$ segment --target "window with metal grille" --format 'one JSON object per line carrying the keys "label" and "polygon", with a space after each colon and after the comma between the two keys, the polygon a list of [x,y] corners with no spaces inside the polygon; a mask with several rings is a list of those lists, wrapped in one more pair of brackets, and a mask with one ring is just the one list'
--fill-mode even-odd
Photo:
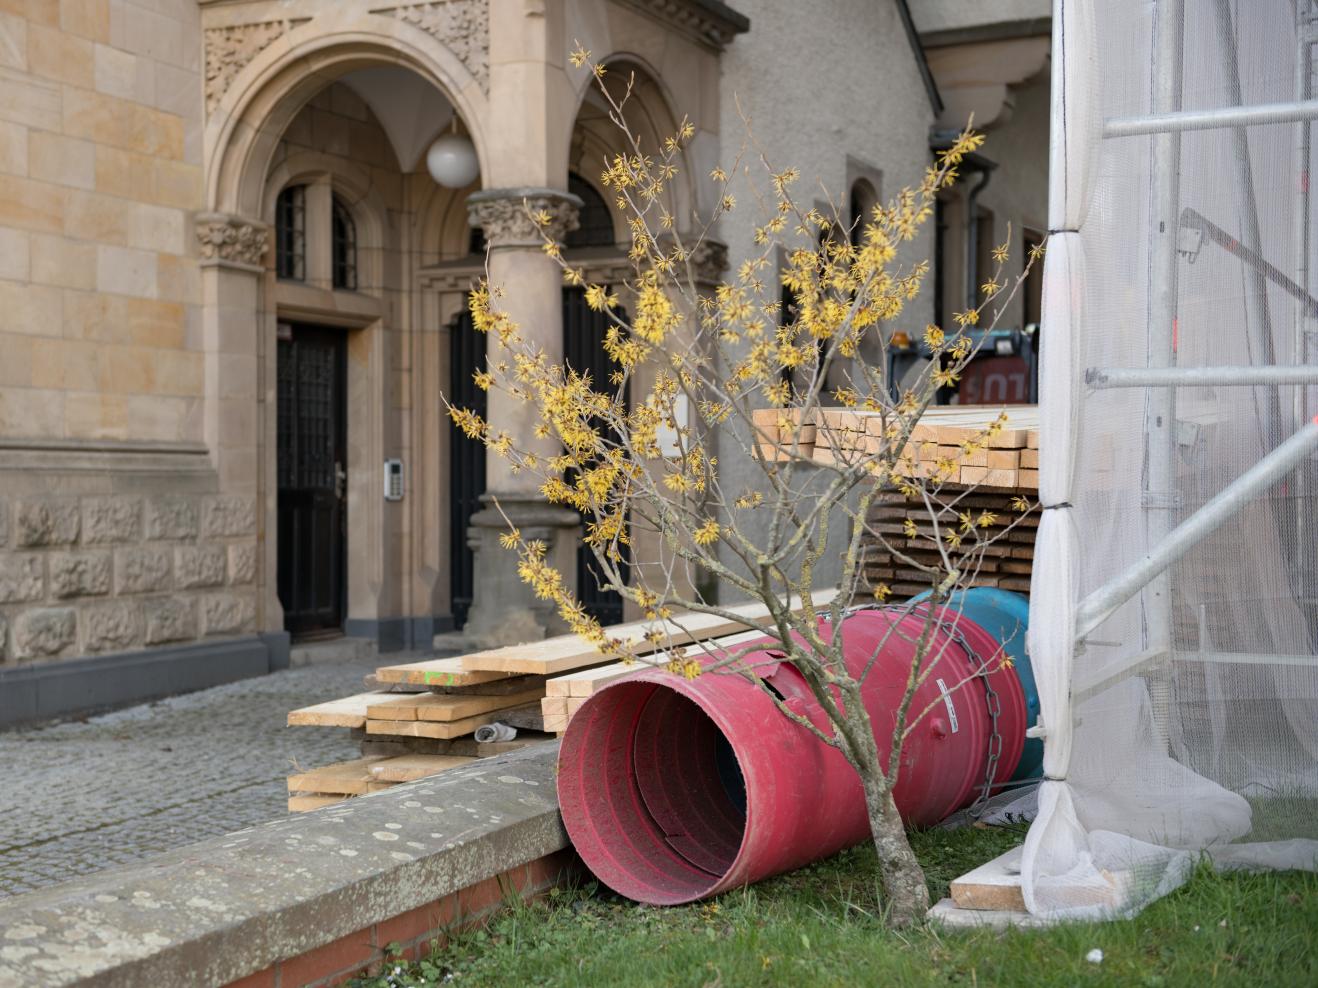
{"label": "window with metal grille", "polygon": [[568,191],[581,199],[583,204],[579,213],[579,227],[565,236],[566,247],[613,246],[615,242],[613,220],[607,203],[600,193],[587,181],[575,173],[568,173]]}
{"label": "window with metal grille", "polygon": [[279,194],[276,205],[276,266],[277,276],[282,279],[301,281],[305,280],[306,248],[305,226],[306,214],[305,186],[299,185],[286,187]]}
{"label": "window with metal grille", "polygon": [[353,291],[357,290],[357,243],[355,222],[347,206],[336,194],[332,200],[332,284],[335,289]]}

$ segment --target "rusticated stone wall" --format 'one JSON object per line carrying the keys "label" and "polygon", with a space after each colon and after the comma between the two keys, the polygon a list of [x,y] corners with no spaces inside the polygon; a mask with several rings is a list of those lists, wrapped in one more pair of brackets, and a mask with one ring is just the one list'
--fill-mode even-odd
{"label": "rusticated stone wall", "polygon": [[18,453],[19,458],[45,460],[48,471],[0,470],[0,662],[11,664],[134,650],[216,636],[251,633],[256,630],[257,521],[253,496],[218,493],[204,455],[98,454],[101,462],[79,469],[61,469],[74,453]]}

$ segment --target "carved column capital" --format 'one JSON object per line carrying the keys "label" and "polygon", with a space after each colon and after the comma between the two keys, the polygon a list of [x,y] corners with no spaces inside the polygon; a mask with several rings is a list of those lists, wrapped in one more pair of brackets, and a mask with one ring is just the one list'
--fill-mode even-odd
{"label": "carved column capital", "polygon": [[706,239],[690,251],[690,261],[698,284],[710,286],[719,284],[729,267],[727,245],[719,241]]}
{"label": "carved column capital", "polygon": [[[683,243],[697,286],[714,286],[720,283],[729,266],[727,245],[720,241],[706,238],[693,246],[689,241]],[[659,246],[667,256],[678,246],[672,235],[662,235],[659,239]],[[685,273],[679,265],[678,274],[680,278],[685,279]]]}
{"label": "carved column capital", "polygon": [[[467,200],[469,221],[472,226],[482,228],[487,241],[493,247],[540,247],[546,235],[561,242],[567,233],[578,228],[582,202],[577,196],[558,190],[539,188],[506,188],[486,190],[472,194]],[[549,222],[541,224],[534,218],[548,214]]]}
{"label": "carved column capital", "polygon": [[203,262],[232,265],[261,271],[269,239],[269,228],[264,224],[238,216],[220,213],[198,213],[195,222],[195,229]]}

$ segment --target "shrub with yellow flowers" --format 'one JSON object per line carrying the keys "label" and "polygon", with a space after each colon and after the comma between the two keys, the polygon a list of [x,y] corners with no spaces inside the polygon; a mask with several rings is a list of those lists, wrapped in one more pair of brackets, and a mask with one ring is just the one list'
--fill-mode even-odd
{"label": "shrub with yellow flowers", "polygon": [[[748,175],[761,209],[749,256],[714,289],[698,285],[695,264],[721,217],[738,208],[727,171],[715,167],[709,178],[720,189],[712,215],[677,219],[670,190],[696,128],[685,119],[658,147],[644,147],[623,112],[631,86],[609,87],[605,68],[578,46],[570,61],[594,74],[624,148],[603,166],[600,180],[628,221],[632,275],[621,284],[592,284],[547,233],[542,247],[561,264],[565,284],[582,287],[587,306],[609,319],[603,344],[613,368],[606,381],[576,371],[530,341],[500,306],[500,286],[483,281],[469,296],[475,329],[488,335],[488,369],[475,374],[478,387],[499,390],[533,409],[535,444],[497,430],[469,409],[449,408],[453,422],[519,471],[533,472],[547,501],[577,510],[602,580],[654,624],[639,642],[613,634],[587,613],[563,576],[549,563],[547,547],[510,526],[501,543],[519,555],[518,573],[540,599],[552,601],[565,624],[610,657],[665,664],[677,675],[752,675],[733,648],[716,653],[669,640],[685,613],[708,613],[736,619],[719,600],[734,597],[762,602],[769,615],[763,626],[801,673],[830,722],[824,729],[791,711],[765,686],[782,713],[842,752],[862,778],[892,922],[907,923],[923,917],[929,894],[892,802],[903,742],[924,712],[907,708],[934,666],[929,629],[920,637],[890,745],[878,741],[861,697],[861,683],[842,659],[842,636],[826,634],[857,603],[887,601],[890,588],[865,582],[864,541],[888,544],[887,536],[867,519],[880,492],[894,488],[929,512],[929,527],[906,523],[904,539],[927,539],[939,562],[915,560],[901,544],[887,547],[926,574],[935,605],[972,580],[986,549],[1002,532],[995,515],[957,509],[967,490],[947,483],[959,475],[955,455],[917,469],[911,433],[940,388],[954,385],[977,350],[967,328],[993,324],[1024,277],[1006,283],[1006,245],[994,249],[995,268],[976,306],[955,314],[952,325],[919,331],[933,360],[903,389],[887,378],[887,348],[929,272],[929,263],[906,257],[941,192],[956,180],[958,166],[984,139],[967,129],[921,178],[848,228],[836,212],[802,204],[793,192],[799,172],[774,168],[762,152],[739,156],[732,173]],[[828,461],[815,461],[801,440],[803,425],[826,429],[823,407],[850,409],[867,420],[865,443],[835,443]],[[734,453],[753,465],[754,483],[731,487],[727,436],[737,436]],[[1006,421],[1004,415],[959,448],[964,457],[979,453]],[[523,449],[552,438],[554,456]],[[529,216],[546,230],[552,221],[527,207]],[[822,571],[830,574],[825,596],[815,582]]]}

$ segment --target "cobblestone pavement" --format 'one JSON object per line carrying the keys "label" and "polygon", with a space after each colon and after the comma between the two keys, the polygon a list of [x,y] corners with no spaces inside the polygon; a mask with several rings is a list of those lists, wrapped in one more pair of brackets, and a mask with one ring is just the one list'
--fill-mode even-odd
{"label": "cobblestone pavement", "polygon": [[282,816],[286,813],[285,775],[295,766],[308,768],[357,756],[357,747],[344,729],[284,726],[289,709],[362,691],[362,679],[379,664],[373,660],[307,666],[74,722],[0,733],[0,765],[5,767],[7,785],[0,801],[0,898],[154,855],[174,847]]}

